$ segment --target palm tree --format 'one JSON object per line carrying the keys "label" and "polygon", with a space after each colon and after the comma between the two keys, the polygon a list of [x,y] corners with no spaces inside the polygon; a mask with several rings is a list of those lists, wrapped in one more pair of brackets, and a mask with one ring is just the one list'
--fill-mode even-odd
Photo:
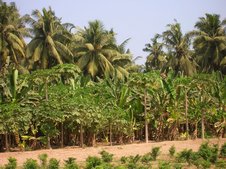
{"label": "palm tree", "polygon": [[22,66],[23,61],[25,58],[25,48],[26,44],[23,38],[24,36],[28,36],[29,35],[28,30],[29,29],[25,28],[25,23],[27,19],[27,16],[25,16],[21,17],[15,5],[13,2],[8,5],[0,0],[0,52],[0,71],[3,67],[7,67],[10,63],[14,63],[19,70],[24,70]]}
{"label": "palm tree", "polygon": [[77,63],[78,65],[85,74],[87,74],[91,75],[94,80],[98,75],[98,77],[111,76],[114,74],[115,70],[113,64],[110,62],[113,62],[113,57],[119,56],[120,54],[115,48],[115,39],[113,30],[109,31],[105,30],[103,25],[100,21],[96,20],[95,21],[89,22],[89,26],[84,28],[85,29],[78,29],[77,33],[75,34],[76,44],[77,44],[75,48],[75,54],[77,58]]}
{"label": "palm tree", "polygon": [[142,50],[149,53],[148,57],[147,55],[146,63],[145,63],[147,71],[151,70],[162,69],[164,65],[167,61],[166,57],[163,50],[163,43],[158,42],[158,40],[160,37],[159,33],[158,35],[157,33],[151,40],[151,44],[149,43],[145,45],[146,47]]}
{"label": "palm tree", "polygon": [[163,40],[165,44],[169,51],[169,57],[168,61],[166,65],[166,68],[171,68],[174,70],[176,75],[180,73],[180,74],[187,75],[192,75],[196,70],[196,64],[191,56],[193,55],[189,49],[190,43],[190,38],[188,34],[184,35],[182,33],[180,24],[176,22],[175,24],[171,24],[167,25],[169,28],[167,31],[163,32]]}
{"label": "palm tree", "polygon": [[199,30],[191,32],[196,36],[194,40],[194,47],[197,57],[197,61],[200,65],[201,71],[208,72],[219,70],[223,71],[223,69],[226,74],[226,51],[225,53],[226,45],[226,32],[225,34],[226,18],[222,21],[220,20],[220,16],[215,14],[206,14],[206,16],[204,17],[199,18],[199,20],[195,25],[195,27]]}
{"label": "palm tree", "polygon": [[68,63],[72,63],[73,61],[73,55],[68,46],[68,45],[71,40],[71,34],[67,31],[66,27],[63,26],[60,19],[56,17],[54,12],[50,7],[48,11],[44,8],[43,7],[42,14],[40,11],[36,10],[32,12],[32,14],[33,18],[30,19],[30,23],[33,31],[34,37],[28,45],[27,50],[27,56],[29,57],[30,61],[30,70],[34,67],[39,68],[49,68],[53,66],[58,64],[62,64],[66,62]]}

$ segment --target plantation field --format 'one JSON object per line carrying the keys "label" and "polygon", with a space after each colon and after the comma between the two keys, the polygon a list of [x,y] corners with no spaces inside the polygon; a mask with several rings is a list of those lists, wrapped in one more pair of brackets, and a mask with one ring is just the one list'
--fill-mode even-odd
{"label": "plantation field", "polygon": [[[183,151],[181,150],[187,149],[191,149],[195,151],[197,151],[199,147],[203,141],[200,139],[196,139],[198,140],[178,141],[169,141],[157,142],[141,143],[137,143],[125,145],[109,146],[87,147],[86,148],[72,147],[66,147],[62,149],[41,150],[21,152],[12,152],[0,153],[0,166],[6,164],[9,157],[13,157],[17,159],[18,165],[18,166],[22,166],[22,165],[26,160],[26,159],[30,158],[38,160],[39,155],[44,153],[48,155],[48,158],[55,158],[61,161],[62,165],[64,161],[65,160],[69,158],[69,157],[73,157],[77,159],[76,161],[80,164],[84,162],[88,156],[100,156],[100,151],[104,150],[110,153],[114,154],[114,159],[118,159],[123,156],[138,155],[136,154],[143,155],[151,151],[152,148],[158,146],[160,147],[160,156],[157,158],[164,160],[170,158],[167,156],[169,153],[169,148],[174,145],[176,149],[176,152]],[[209,142],[211,144],[219,144],[219,147],[220,146],[226,142],[226,138],[221,138],[223,139],[210,139]]]}

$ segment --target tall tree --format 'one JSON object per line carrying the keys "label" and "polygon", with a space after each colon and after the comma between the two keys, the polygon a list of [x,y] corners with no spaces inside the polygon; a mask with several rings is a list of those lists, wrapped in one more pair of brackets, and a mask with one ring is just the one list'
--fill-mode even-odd
{"label": "tall tree", "polygon": [[224,71],[225,74],[226,72],[226,31],[225,33],[226,25],[226,19],[222,20],[221,22],[220,17],[221,16],[214,14],[206,14],[206,16],[204,17],[200,17],[198,22],[194,26],[198,29],[197,31],[193,31],[193,34],[197,36],[195,37],[194,42],[194,47],[197,57],[197,61],[200,65],[201,71],[205,72],[209,72],[219,70]]}
{"label": "tall tree", "polygon": [[149,52],[149,55],[148,55],[145,63],[147,72],[148,71],[151,70],[156,70],[162,69],[164,65],[167,61],[166,56],[164,53],[163,48],[163,43],[158,42],[158,39],[161,37],[159,36],[161,35],[157,34],[151,39],[151,43],[145,44],[145,49],[144,47],[143,51],[148,52]]}
{"label": "tall tree", "polygon": [[68,31],[67,28],[62,25],[60,19],[56,17],[54,12],[50,7],[47,11],[47,9],[43,8],[42,13],[38,10],[34,10],[32,13],[33,18],[30,18],[30,22],[34,36],[34,37],[28,45],[26,53],[27,53],[27,55],[30,59],[30,69],[35,68],[49,68],[53,66],[58,64],[62,64],[66,62],[68,63],[72,63],[73,59],[73,55],[68,46],[71,40],[71,35]]}
{"label": "tall tree", "polygon": [[7,3],[0,0],[0,52],[0,71],[3,67],[7,67],[10,63],[14,63],[17,67],[20,70],[24,70],[22,66],[23,61],[25,58],[25,48],[26,44],[23,38],[24,36],[28,36],[29,35],[28,30],[25,26],[26,21],[28,17],[26,16],[21,17],[18,10],[16,6],[13,2],[8,5]]}
{"label": "tall tree", "polygon": [[175,24],[171,24],[167,25],[169,29],[164,32],[163,33],[163,40],[165,44],[169,51],[169,59],[166,65],[167,68],[171,68],[175,71],[176,75],[179,74],[188,75],[192,75],[195,71],[196,73],[196,65],[192,57],[191,52],[189,49],[190,45],[190,38],[188,34],[183,35],[182,33],[180,24],[176,22]]}
{"label": "tall tree", "polygon": [[120,54],[115,47],[115,34],[113,30],[109,31],[105,30],[104,26],[100,21],[96,20],[95,21],[89,22],[89,25],[83,29],[79,29],[75,35],[75,38],[77,42],[77,44],[75,48],[75,54],[77,58],[77,63],[81,69],[82,69],[85,74],[90,74],[94,79],[98,76],[99,77],[110,76],[114,75],[115,69],[112,63],[116,58],[118,56],[120,56]]}

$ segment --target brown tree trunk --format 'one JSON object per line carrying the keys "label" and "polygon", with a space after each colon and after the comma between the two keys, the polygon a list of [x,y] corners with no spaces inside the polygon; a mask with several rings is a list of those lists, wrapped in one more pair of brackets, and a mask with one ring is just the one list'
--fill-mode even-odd
{"label": "brown tree trunk", "polygon": [[8,134],[9,133],[5,132],[5,144],[6,152],[10,151],[9,150],[9,147]]}
{"label": "brown tree trunk", "polygon": [[186,140],[190,139],[189,138],[189,132],[188,119],[188,101],[187,96],[187,92],[186,90],[185,97],[185,111],[186,125]]}
{"label": "brown tree trunk", "polygon": [[81,146],[83,149],[84,144],[83,146],[84,142],[83,133],[83,127],[81,123],[80,128],[80,148]]}
{"label": "brown tree trunk", "polygon": [[64,126],[62,121],[61,123],[61,148],[65,147],[64,146]]}
{"label": "brown tree trunk", "polygon": [[50,149],[51,149],[51,146],[49,134],[47,134],[47,148]]}
{"label": "brown tree trunk", "polygon": [[148,126],[147,111],[147,92],[145,87],[144,92],[144,111],[145,125],[145,142],[148,143]]}
{"label": "brown tree trunk", "polygon": [[201,132],[202,138],[204,141],[205,137],[205,131],[204,118],[204,111],[202,111],[201,125]]}
{"label": "brown tree trunk", "polygon": [[96,145],[96,135],[97,134],[93,133],[92,142],[92,146],[95,147]]}
{"label": "brown tree trunk", "polygon": [[110,122],[109,129],[109,136],[110,146],[112,146],[112,124]]}
{"label": "brown tree trunk", "polygon": [[195,128],[194,135],[194,139],[197,139],[198,133],[198,122],[195,122]]}

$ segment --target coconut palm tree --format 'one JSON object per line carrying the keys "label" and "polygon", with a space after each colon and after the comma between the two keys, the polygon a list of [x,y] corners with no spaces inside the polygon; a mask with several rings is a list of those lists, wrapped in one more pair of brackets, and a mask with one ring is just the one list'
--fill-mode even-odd
{"label": "coconut palm tree", "polygon": [[27,19],[27,16],[25,16],[21,17],[18,11],[16,6],[13,2],[8,5],[7,3],[0,0],[0,52],[0,71],[3,67],[7,67],[10,63],[14,63],[17,67],[18,70],[24,70],[22,66],[23,62],[25,58],[25,48],[26,44],[23,38],[24,36],[28,36],[29,35],[28,30],[29,29],[25,28],[25,23]]}
{"label": "coconut palm tree", "polygon": [[200,17],[198,22],[194,25],[198,30],[191,32],[196,36],[194,40],[194,48],[197,56],[196,58],[200,66],[202,72],[209,72],[219,70],[224,70],[225,74],[226,72],[226,51],[225,53],[226,45],[226,31],[225,33],[226,25],[226,19],[222,20],[221,22],[220,17],[221,16],[214,14],[206,14],[206,16],[204,17]]}
{"label": "coconut palm tree", "polygon": [[68,46],[68,45],[71,40],[71,34],[67,31],[66,27],[63,27],[63,26],[60,19],[56,17],[54,12],[50,7],[47,11],[47,9],[43,8],[42,13],[38,10],[33,11],[32,14],[33,18],[30,19],[30,23],[33,31],[34,37],[28,45],[27,50],[27,56],[29,57],[30,61],[30,69],[37,68],[49,68],[53,66],[58,64],[62,64],[66,62],[68,63],[72,63],[73,61],[73,55]]}
{"label": "coconut palm tree", "polygon": [[110,32],[106,30],[101,22],[97,20],[94,21],[90,22],[89,21],[89,26],[84,28],[85,29],[78,29],[77,33],[75,34],[76,44],[77,44],[74,51],[77,58],[77,62],[78,66],[82,69],[85,74],[87,74],[91,75],[94,80],[97,76],[99,77],[110,76],[114,75],[115,71],[115,69],[112,62],[115,61],[120,54],[115,47],[115,34],[112,29]]}
{"label": "coconut palm tree", "polygon": [[147,55],[146,63],[145,63],[147,71],[150,70],[162,69],[164,65],[167,61],[166,57],[163,50],[163,43],[158,42],[158,39],[161,37],[159,36],[161,35],[157,34],[151,39],[151,43],[145,44],[145,48],[142,50],[149,53],[148,57]]}
{"label": "coconut palm tree", "polygon": [[190,43],[190,38],[188,34],[183,35],[182,33],[180,24],[176,22],[175,24],[171,24],[167,25],[169,29],[164,32],[163,33],[163,41],[169,51],[169,58],[165,68],[172,68],[175,72],[176,75],[180,73],[180,74],[187,75],[192,75],[196,70],[196,64],[191,56],[193,55],[189,49]]}

